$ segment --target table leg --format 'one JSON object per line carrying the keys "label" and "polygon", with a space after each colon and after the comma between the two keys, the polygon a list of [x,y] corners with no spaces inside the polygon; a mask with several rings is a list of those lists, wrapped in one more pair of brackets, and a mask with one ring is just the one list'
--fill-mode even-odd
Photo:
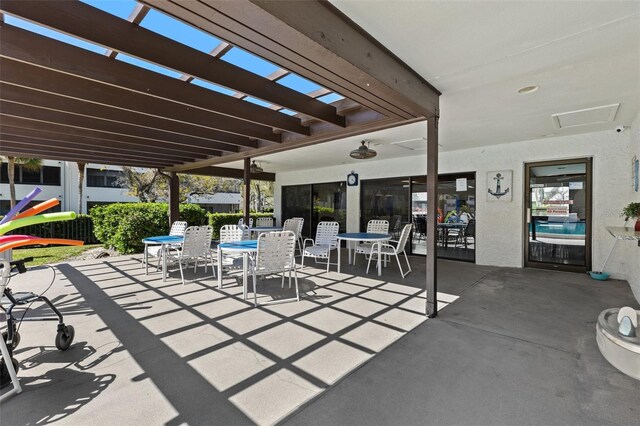
{"label": "table leg", "polygon": [[243,256],[243,292],[244,300],[247,300],[248,277],[248,253],[244,251]]}
{"label": "table leg", "polygon": [[378,270],[378,276],[381,276],[382,274],[382,265],[381,248],[382,242],[381,240],[378,244],[378,266],[377,264]]}
{"label": "table leg", "polygon": [[354,264],[352,262],[352,250],[351,241],[347,240],[346,243],[348,251],[348,264],[350,265]]}
{"label": "table leg", "polygon": [[217,253],[218,273],[218,289],[222,289],[222,276],[223,272],[222,261],[222,250],[218,247]]}
{"label": "table leg", "polygon": [[144,251],[144,257],[145,271],[145,275],[148,275],[148,244],[145,244]]}
{"label": "table leg", "polygon": [[[338,240],[337,243],[337,254],[338,258],[337,265],[337,272],[340,273],[341,269],[341,240]],[[347,243],[348,245],[348,242]]]}
{"label": "table leg", "polygon": [[167,273],[167,262],[166,249],[165,244],[161,245],[162,255],[162,281],[166,283]]}

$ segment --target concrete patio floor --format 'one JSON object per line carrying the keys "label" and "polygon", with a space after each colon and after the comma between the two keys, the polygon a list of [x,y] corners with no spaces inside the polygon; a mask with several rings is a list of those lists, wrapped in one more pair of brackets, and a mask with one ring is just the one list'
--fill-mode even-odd
{"label": "concrete patio floor", "polygon": [[[16,352],[24,392],[1,405],[0,424],[21,425],[57,422],[64,424],[270,424],[276,422],[325,425],[344,424],[637,424],[639,403],[638,382],[613,369],[599,353],[594,339],[596,314],[608,307],[627,305],[637,306],[625,281],[593,282],[583,275],[536,270],[503,269],[450,261],[439,261],[440,316],[424,321],[424,258],[410,258],[414,272],[402,281],[393,263],[379,280],[375,274],[364,275],[364,264],[325,274],[322,268],[308,267],[301,272],[300,288],[309,296],[302,301],[255,308],[244,301],[235,277],[226,278],[224,291],[217,291],[214,280],[199,271],[200,279],[182,286],[175,274],[164,284],[157,273],[145,276],[135,256],[57,265],[57,280],[47,293],[76,328],[76,341],[70,350],[61,353],[54,348],[55,323],[24,323],[21,328],[22,342]],[[39,291],[46,289],[53,273],[46,268],[14,278],[12,288]],[[290,290],[281,291],[279,278],[263,281],[262,299],[290,297]]]}
{"label": "concrete patio floor", "polygon": [[[595,338],[596,316],[605,308],[625,306],[639,307],[626,282],[612,280],[605,282],[592,281],[587,275],[528,269],[498,269],[485,276],[474,285],[459,293],[460,299],[363,366],[291,419],[287,424],[298,425],[413,425],[422,424],[445,425],[637,425],[640,420],[640,383],[615,369],[600,355]],[[448,264],[443,275],[453,277],[458,271],[447,270]]]}
{"label": "concrete patio floor", "polygon": [[[145,276],[138,256],[58,264],[55,282],[46,294],[65,315],[65,321],[76,328],[75,342],[66,353],[54,349],[55,322],[23,323],[20,330],[22,340],[14,355],[21,363],[20,377],[24,392],[4,403],[0,412],[0,423],[10,425],[58,422],[69,424],[271,424],[286,418],[425,321],[424,258],[411,258],[414,272],[402,280],[394,263],[386,269],[380,280],[374,272],[366,276],[362,259],[357,267],[343,265],[343,273],[325,273],[321,265],[304,268],[299,274],[304,300],[254,308],[252,303],[244,302],[238,276],[225,276],[223,291],[217,289],[215,280],[200,268],[194,281],[182,286],[177,272],[164,284],[158,272]],[[469,264],[455,265],[456,279],[442,284],[441,309],[493,268],[480,268]],[[52,280],[52,269],[36,269],[14,278],[10,286],[16,291],[43,292]],[[261,300],[291,297],[293,290],[280,290],[280,278],[262,280]],[[30,315],[48,314],[43,307],[35,306]]]}

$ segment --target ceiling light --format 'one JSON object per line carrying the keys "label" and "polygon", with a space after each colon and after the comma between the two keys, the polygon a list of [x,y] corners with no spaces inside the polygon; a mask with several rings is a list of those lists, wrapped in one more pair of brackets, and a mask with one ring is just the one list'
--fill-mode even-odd
{"label": "ceiling light", "polygon": [[355,159],[367,159],[372,158],[377,156],[377,151],[373,150],[368,147],[368,141],[362,139],[360,147],[350,152],[350,156]]}
{"label": "ceiling light", "polygon": [[527,94],[532,93],[538,90],[540,86],[536,85],[532,85],[530,86],[526,86],[519,89],[518,92],[520,94]]}
{"label": "ceiling light", "polygon": [[263,168],[262,168],[256,164],[255,159],[250,166],[250,172],[255,174],[260,173],[264,172]]}

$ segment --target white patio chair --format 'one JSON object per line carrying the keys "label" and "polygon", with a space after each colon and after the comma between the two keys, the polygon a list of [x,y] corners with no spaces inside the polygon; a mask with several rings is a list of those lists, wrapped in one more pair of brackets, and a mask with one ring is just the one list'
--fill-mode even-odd
{"label": "white patio chair", "polygon": [[[389,226],[389,222],[386,220],[370,220],[367,224],[367,233],[388,234]],[[373,243],[369,242],[360,242],[355,245],[354,262],[354,266],[356,263],[357,254],[363,254],[367,257],[371,251]]]}
{"label": "white patio chair", "polygon": [[288,273],[289,283],[289,288],[291,288],[291,276],[293,271],[295,281],[296,297],[294,298],[277,300],[269,303],[279,303],[293,300],[300,301],[297,271],[294,256],[295,252],[296,238],[294,233],[290,231],[281,231],[262,234],[258,237],[257,249],[255,260],[251,262],[251,271],[253,278],[254,306],[258,307],[257,296],[257,276],[282,275],[282,280],[281,287],[284,288],[284,284],[285,274]]}
{"label": "white patio chair", "polygon": [[[244,225],[224,225],[220,228],[219,239],[219,244],[250,239],[250,229]],[[227,270],[238,269],[242,269],[242,254],[223,254],[221,266]],[[213,256],[217,256],[217,249],[211,250]]]}
{"label": "white patio chair", "polygon": [[[244,218],[240,218],[237,225],[240,226],[244,225]],[[249,223],[249,227],[253,227],[253,218],[250,218]]]}
{"label": "white patio chair", "polygon": [[[301,267],[304,267],[304,257],[312,257],[316,259],[327,259],[327,273],[329,272],[331,251],[337,248],[337,235],[339,231],[339,226],[338,222],[319,222],[315,239],[304,239],[302,247],[302,256]],[[307,247],[307,242],[311,242],[311,246]]]}
{"label": "white patio chair", "polygon": [[302,249],[301,231],[303,226],[304,220],[303,218],[291,218],[284,221],[283,227],[283,231],[289,231],[293,232],[296,236],[296,244],[297,248],[301,253]]}
{"label": "white patio chair", "polygon": [[[184,236],[185,231],[187,227],[187,221],[174,221],[170,229],[169,236]],[[147,257],[158,257],[156,268],[159,269],[162,256],[162,245],[153,245],[147,247]],[[145,265],[143,262],[143,268]]]}
{"label": "white patio chair", "polygon": [[274,219],[269,217],[260,217],[256,219],[256,227],[273,227],[274,225]]}
{"label": "white patio chair", "polygon": [[[381,245],[380,249],[383,256],[395,256],[399,267],[400,273],[403,278],[411,272],[411,267],[406,252],[406,245],[410,235],[412,226],[411,224],[407,224],[403,229],[399,239],[395,247],[390,243],[393,241],[385,242],[377,242],[373,243],[370,253],[366,272],[368,273],[372,259],[378,257],[378,245]],[[398,256],[403,252],[407,264],[408,270],[404,273]]]}
{"label": "white patio chair", "polygon": [[212,269],[213,279],[216,275],[213,258],[210,250],[213,231],[211,226],[201,226],[199,227],[189,227],[185,230],[183,244],[179,247],[169,247],[167,254],[167,261],[173,261],[178,264],[180,271],[182,283],[185,284],[184,274],[183,270],[188,267],[190,262],[194,261],[194,273],[196,272],[200,260],[204,260],[205,275],[207,271],[207,266],[209,261]]}

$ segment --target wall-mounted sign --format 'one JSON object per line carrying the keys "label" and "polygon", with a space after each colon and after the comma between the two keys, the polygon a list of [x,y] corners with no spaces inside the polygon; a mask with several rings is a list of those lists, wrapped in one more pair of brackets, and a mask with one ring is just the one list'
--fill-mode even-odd
{"label": "wall-mounted sign", "polygon": [[582,190],[584,185],[584,183],[582,182],[569,182],[569,189],[572,190]]}
{"label": "wall-mounted sign", "polygon": [[487,186],[488,190],[487,195],[487,201],[493,201],[508,202],[512,201],[512,182],[513,172],[510,170],[504,170],[502,171],[492,171],[487,173]]}
{"label": "wall-mounted sign", "polygon": [[457,178],[456,181],[456,191],[466,191],[468,190],[467,179],[468,178]]}

